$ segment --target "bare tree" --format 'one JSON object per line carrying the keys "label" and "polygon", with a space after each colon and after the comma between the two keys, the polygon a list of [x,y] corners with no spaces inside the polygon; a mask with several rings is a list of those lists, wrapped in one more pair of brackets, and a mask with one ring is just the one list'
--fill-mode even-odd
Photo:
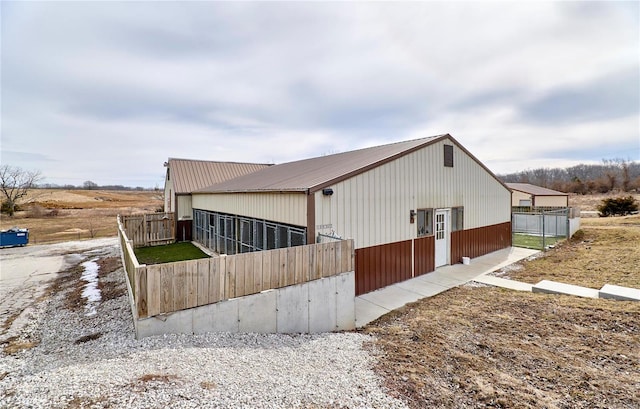
{"label": "bare tree", "polygon": [[26,171],[21,168],[8,165],[0,165],[0,189],[7,206],[9,216],[13,216],[15,212],[16,202],[19,199],[27,195],[28,191],[36,186],[36,185],[42,178],[40,171]]}
{"label": "bare tree", "polygon": [[83,184],[84,189],[89,190],[93,190],[98,188],[98,184],[94,182],[89,180],[90,181],[85,181]]}

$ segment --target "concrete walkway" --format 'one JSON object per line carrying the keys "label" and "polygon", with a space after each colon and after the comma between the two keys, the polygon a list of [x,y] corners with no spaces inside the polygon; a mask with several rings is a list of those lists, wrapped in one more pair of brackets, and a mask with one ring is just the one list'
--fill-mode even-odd
{"label": "concrete walkway", "polygon": [[435,295],[473,280],[480,276],[489,273],[538,253],[538,250],[511,247],[472,259],[469,265],[458,264],[440,267],[433,272],[356,297],[356,327],[361,327],[389,312],[412,302]]}

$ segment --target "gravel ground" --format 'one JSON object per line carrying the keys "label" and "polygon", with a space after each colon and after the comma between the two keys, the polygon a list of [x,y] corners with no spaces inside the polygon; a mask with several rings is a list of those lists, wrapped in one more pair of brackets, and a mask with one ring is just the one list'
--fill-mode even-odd
{"label": "gravel ground", "polygon": [[[240,408],[342,408],[405,408],[404,403],[387,395],[382,386],[382,380],[371,370],[376,361],[362,346],[372,341],[371,336],[358,333],[338,333],[305,335],[213,333],[200,335],[167,335],[135,340],[127,295],[121,295],[98,302],[95,315],[86,317],[84,308],[70,308],[68,299],[73,289],[67,288],[54,293],[23,311],[19,336],[12,340],[13,344],[32,345],[13,353],[7,353],[9,329],[5,328],[0,336],[5,348],[0,354],[0,408],[90,408],[124,407],[131,408]],[[119,256],[117,247],[112,245],[84,252],[73,258],[77,264],[98,258]],[[123,269],[119,267],[112,273],[99,275],[101,282],[121,292],[126,288]],[[67,270],[67,276],[79,281],[82,271]]]}

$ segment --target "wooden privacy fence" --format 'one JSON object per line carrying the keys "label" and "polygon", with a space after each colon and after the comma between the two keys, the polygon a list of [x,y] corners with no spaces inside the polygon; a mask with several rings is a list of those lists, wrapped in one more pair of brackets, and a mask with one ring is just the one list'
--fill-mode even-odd
{"label": "wooden privacy fence", "polygon": [[134,247],[138,247],[160,245],[175,243],[175,224],[174,213],[152,213],[150,214],[119,216],[117,217],[122,223],[124,230],[128,239],[132,241]]}
{"label": "wooden privacy fence", "polygon": [[118,229],[118,233],[123,261],[130,287],[132,290],[134,298],[136,298],[134,280],[137,269],[141,267],[135,255],[132,241],[128,239],[119,215],[117,219]]}
{"label": "wooden privacy fence", "polygon": [[279,288],[303,283],[348,272],[354,271],[354,241],[350,240],[302,246],[186,261],[153,265],[139,265],[135,256],[132,242],[127,237],[123,224],[118,221],[119,232],[125,266],[134,297],[134,303],[139,319],[214,303],[237,297],[258,293],[265,290]]}

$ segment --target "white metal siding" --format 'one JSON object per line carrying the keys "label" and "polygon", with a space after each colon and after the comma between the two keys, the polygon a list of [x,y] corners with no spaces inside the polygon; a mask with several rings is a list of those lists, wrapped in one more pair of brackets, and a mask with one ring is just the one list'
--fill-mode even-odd
{"label": "white metal siding", "polygon": [[568,196],[535,196],[535,206],[563,207],[568,206]]}
{"label": "white metal siding", "polygon": [[512,194],[512,206],[520,206],[520,201],[523,200],[527,200],[531,201],[531,195],[523,192],[517,191],[514,190]]}
{"label": "white metal siding", "polygon": [[464,205],[464,228],[468,229],[502,223],[510,221],[511,207],[511,193],[466,153],[454,145],[454,168],[444,167],[443,144],[453,144],[446,139],[332,186],[335,193],[331,196],[323,196],[321,191],[315,193],[316,233],[333,234],[346,238],[354,238],[356,248],[416,238],[416,224],[410,224],[410,210],[421,208],[449,208]]}
{"label": "white metal siding", "polygon": [[251,217],[300,226],[307,226],[307,196],[303,193],[230,193],[226,194],[192,194],[193,208]]}
{"label": "white metal siding", "polygon": [[192,205],[192,197],[189,195],[176,195],[177,203],[177,209],[178,213],[176,216],[178,220],[189,219],[193,218]]}

